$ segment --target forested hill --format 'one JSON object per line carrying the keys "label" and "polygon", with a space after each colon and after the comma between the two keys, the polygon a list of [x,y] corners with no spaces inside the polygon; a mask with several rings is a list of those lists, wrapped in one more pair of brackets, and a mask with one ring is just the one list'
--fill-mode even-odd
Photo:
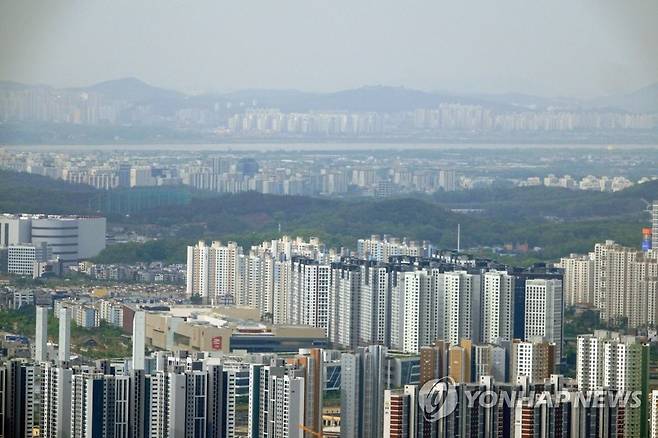
{"label": "forested hill", "polygon": [[407,236],[411,238],[432,240],[443,245],[455,246],[457,224],[461,223],[463,232],[486,232],[488,222],[480,218],[453,213],[434,203],[412,198],[378,200],[372,199],[345,200],[313,198],[297,196],[276,196],[249,192],[204,199],[196,199],[183,208],[163,208],[144,211],[132,216],[129,220],[144,224],[151,223],[167,228],[175,227],[177,237],[190,238],[201,236],[208,238],[225,235],[238,235],[246,233],[276,233],[280,224],[283,233],[316,235],[331,243],[353,246],[356,238],[367,236],[374,233]]}
{"label": "forested hill", "polygon": [[4,170],[0,170],[0,213],[19,213],[80,214],[91,213],[88,206],[89,200],[96,191],[92,186],[73,184],[38,175]]}
{"label": "forested hill", "polygon": [[[171,249],[199,239],[237,240],[246,246],[278,235],[279,225],[283,234],[319,237],[331,245],[341,245],[354,248],[357,239],[374,234],[387,234],[431,241],[440,247],[455,248],[457,223],[461,225],[463,247],[484,246],[523,243],[544,248],[534,256],[544,259],[554,259],[572,252],[587,252],[595,242],[611,238],[627,245],[639,245],[641,228],[649,224],[649,215],[645,213],[646,202],[658,197],[658,182],[651,182],[615,194],[573,191],[540,187],[480,190],[411,197],[380,199],[370,198],[338,199],[267,195],[251,192],[229,195],[194,193],[188,204],[145,209],[129,215],[108,215],[110,224],[119,224],[158,239],[158,248],[131,247],[131,255],[122,254],[119,248],[113,248],[114,256],[105,260],[154,259],[162,255],[179,260],[183,253],[170,254]],[[73,185],[38,176],[0,171],[0,212],[91,213],[89,199],[100,192],[87,186]],[[457,213],[451,210],[460,209],[482,210],[475,213]]]}
{"label": "forested hill", "polygon": [[609,219],[619,217],[638,217],[647,209],[647,204],[658,198],[658,181],[652,181],[615,193],[608,193],[544,187],[495,188],[456,192],[438,193],[432,197],[432,201],[440,204],[447,208],[460,209],[481,209],[483,216],[511,221],[534,220],[545,218],[555,218],[567,221],[593,219]]}

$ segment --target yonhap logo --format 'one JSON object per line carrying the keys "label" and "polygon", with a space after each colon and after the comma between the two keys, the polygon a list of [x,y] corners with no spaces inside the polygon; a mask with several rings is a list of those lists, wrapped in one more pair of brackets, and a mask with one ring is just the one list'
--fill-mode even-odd
{"label": "yonhap logo", "polygon": [[433,379],[425,383],[419,391],[418,403],[426,422],[435,422],[450,415],[456,408],[458,398],[454,380],[450,377],[444,377],[440,379]]}

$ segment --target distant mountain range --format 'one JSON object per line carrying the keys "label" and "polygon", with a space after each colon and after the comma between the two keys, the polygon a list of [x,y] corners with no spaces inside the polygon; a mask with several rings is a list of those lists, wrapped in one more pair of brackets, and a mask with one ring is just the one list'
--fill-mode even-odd
{"label": "distant mountain range", "polygon": [[101,82],[86,88],[80,88],[84,91],[90,91],[102,94],[118,100],[135,101],[159,101],[185,98],[185,95],[179,92],[152,86],[136,78],[123,78],[125,79],[112,80]]}
{"label": "distant mountain range", "polygon": [[592,104],[597,107],[620,108],[630,112],[646,113],[650,112],[654,113],[658,112],[658,83],[655,83],[628,94],[606,97],[592,100]]}
{"label": "distant mountain range", "polygon": [[[176,107],[187,107],[212,103],[235,106],[252,106],[278,108],[284,111],[338,110],[361,111],[378,111],[389,112],[411,110],[419,108],[433,108],[442,103],[453,103],[481,105],[495,109],[512,111],[557,108],[569,110],[610,110],[640,113],[658,113],[658,82],[631,93],[609,96],[588,100],[549,98],[520,94],[477,95],[454,94],[423,91],[401,87],[369,86],[329,93],[314,93],[295,90],[282,90],[252,89],[220,94],[206,94],[191,96],[179,92],[150,85],[136,78],[123,78],[103,82],[87,87],[73,88],[69,91],[92,92],[101,94],[112,100],[126,101],[131,103],[160,104]],[[0,90],[16,90],[39,87],[51,88],[41,85],[32,86],[10,81],[0,81]]]}

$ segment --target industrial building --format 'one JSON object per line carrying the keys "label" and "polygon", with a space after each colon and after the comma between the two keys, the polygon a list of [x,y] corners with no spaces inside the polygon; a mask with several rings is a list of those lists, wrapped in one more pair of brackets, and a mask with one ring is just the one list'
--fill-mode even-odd
{"label": "industrial building", "polygon": [[58,258],[65,263],[71,263],[98,255],[106,247],[106,218],[100,217],[49,215],[37,214],[2,214],[0,218],[0,248],[7,248],[27,244],[31,244],[39,247],[43,244],[47,245],[53,258]]}

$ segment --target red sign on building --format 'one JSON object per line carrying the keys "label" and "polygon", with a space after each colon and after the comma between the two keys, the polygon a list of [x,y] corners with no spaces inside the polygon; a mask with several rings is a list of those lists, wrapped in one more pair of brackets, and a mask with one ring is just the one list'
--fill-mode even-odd
{"label": "red sign on building", "polygon": [[222,337],[220,336],[216,336],[212,338],[212,346],[213,350],[221,350],[222,348]]}

